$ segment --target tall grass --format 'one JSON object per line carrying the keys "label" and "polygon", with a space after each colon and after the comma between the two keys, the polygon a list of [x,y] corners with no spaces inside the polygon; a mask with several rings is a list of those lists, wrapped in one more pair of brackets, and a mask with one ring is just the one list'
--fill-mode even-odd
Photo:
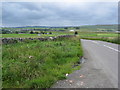
{"label": "tall grass", "polygon": [[14,44],[3,45],[3,49],[2,47],[3,53],[2,57],[3,63],[3,87],[6,88],[48,88],[54,83],[58,80],[67,78],[66,77],[65,75],[66,73],[70,73],[74,70],[79,68],[80,67],[72,68],[72,67],[80,58],[83,55],[81,45],[79,38],[75,37],[72,37],[68,38],[58,39],[55,41],[43,41],[45,42],[39,41],[32,41],[24,43],[23,42]]}

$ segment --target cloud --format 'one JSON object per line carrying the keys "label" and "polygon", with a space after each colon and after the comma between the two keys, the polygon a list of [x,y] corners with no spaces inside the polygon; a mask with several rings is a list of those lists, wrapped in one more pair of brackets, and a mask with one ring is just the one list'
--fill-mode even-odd
{"label": "cloud", "polygon": [[17,3],[11,2],[4,2],[2,8],[2,22],[3,26],[17,26],[34,25],[48,25],[55,26],[72,25],[78,25],[95,24],[115,24],[117,23],[118,15],[118,11],[117,2],[113,3],[113,2],[92,2],[81,2],[77,3],[77,2],[72,3],[56,2],[38,2],[40,3],[34,2],[35,3],[29,2],[15,2]]}

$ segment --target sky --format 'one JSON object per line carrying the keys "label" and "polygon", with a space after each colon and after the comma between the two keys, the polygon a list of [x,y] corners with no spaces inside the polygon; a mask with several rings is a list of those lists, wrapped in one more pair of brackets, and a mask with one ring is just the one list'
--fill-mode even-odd
{"label": "sky", "polygon": [[3,2],[2,5],[2,26],[76,26],[87,25],[106,24],[117,24],[118,22],[118,3],[116,2]]}

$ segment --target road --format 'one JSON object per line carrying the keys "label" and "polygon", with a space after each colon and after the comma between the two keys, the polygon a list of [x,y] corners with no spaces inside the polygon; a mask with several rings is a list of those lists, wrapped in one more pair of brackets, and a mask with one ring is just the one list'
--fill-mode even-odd
{"label": "road", "polygon": [[106,42],[93,40],[82,40],[84,39],[81,40],[82,44],[83,47],[85,52],[88,52],[86,53],[85,53],[87,57],[88,58],[92,60],[93,60],[94,64],[95,67],[103,70],[108,77],[111,82],[116,89],[118,86],[118,53],[120,53],[119,49],[118,51],[118,46],[119,45]]}
{"label": "road", "polygon": [[51,87],[54,88],[118,88],[118,54],[120,51],[118,49],[118,45],[116,44],[109,43],[107,42],[91,40],[86,40],[82,39],[81,42],[82,42],[82,46],[84,51],[84,58],[85,62],[80,65],[81,66],[80,70],[75,71],[67,76],[67,79],[58,81]]}

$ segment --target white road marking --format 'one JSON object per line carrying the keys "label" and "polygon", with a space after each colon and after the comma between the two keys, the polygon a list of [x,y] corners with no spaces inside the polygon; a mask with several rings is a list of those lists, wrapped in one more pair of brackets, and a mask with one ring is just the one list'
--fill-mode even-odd
{"label": "white road marking", "polygon": [[[105,45],[102,45],[108,48],[117,52],[120,52],[120,51],[109,46]],[[94,43],[99,44],[99,43],[95,41],[91,41]]]}
{"label": "white road marking", "polygon": [[117,52],[120,52],[120,51],[109,46],[105,45],[102,46],[104,46]]}
{"label": "white road marking", "polygon": [[98,42],[94,41],[91,42],[98,44]]}

